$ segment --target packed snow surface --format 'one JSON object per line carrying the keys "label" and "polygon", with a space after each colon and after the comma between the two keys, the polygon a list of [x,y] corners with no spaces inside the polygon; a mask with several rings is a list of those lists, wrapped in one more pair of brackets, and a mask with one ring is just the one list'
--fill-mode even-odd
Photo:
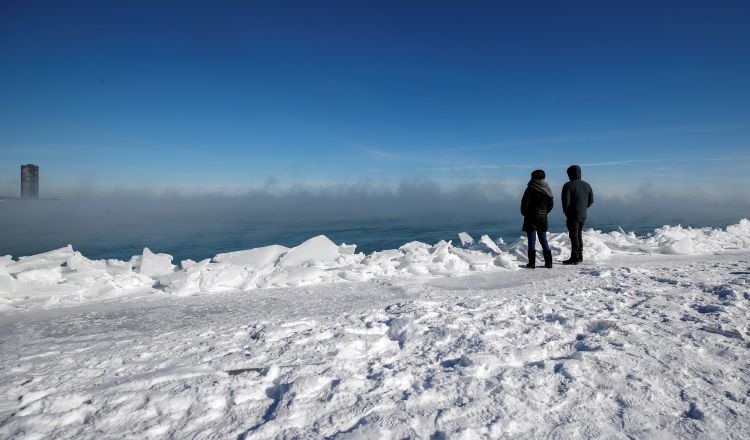
{"label": "packed snow surface", "polygon": [[[459,233],[459,244],[410,242],[400,247],[365,255],[320,235],[292,248],[277,245],[220,254],[208,260],[173,262],[172,256],[147,249],[128,260],[89,260],[69,246],[34,256],[0,258],[0,438],[382,438],[507,437],[538,438],[746,438],[750,428],[750,220],[722,229],[665,226],[644,237],[624,232],[585,231],[585,266],[519,271],[528,250],[525,237],[511,243]],[[548,237],[556,260],[569,254],[567,235],[560,233]]]}
{"label": "packed snow surface", "polygon": [[[345,438],[615,438],[718,439],[747,438],[750,430],[750,250],[732,250],[714,256],[619,255],[608,260],[576,266],[555,266],[552,270],[484,271],[460,277],[385,277],[363,282],[341,282],[181,297],[160,289],[61,309],[18,311],[0,318],[0,438],[27,439],[177,438],[206,439]],[[137,286],[151,283],[134,266],[156,273],[168,272],[170,262],[155,253],[127,264],[83,261],[71,249],[65,249],[6,265],[14,278],[37,270],[30,295],[74,283],[87,278]],[[291,266],[274,265],[270,272],[316,268],[342,271],[341,255],[354,255],[319,238],[292,255],[277,248],[223,256],[221,263],[242,262],[243,266],[225,266],[211,282],[233,285],[232,267],[241,267],[236,282],[247,280],[250,266],[290,255]],[[390,271],[396,258],[443,272],[447,266],[427,259],[453,256],[471,265],[461,254],[476,256],[471,250],[413,244],[404,249],[370,257]],[[707,230],[698,234],[723,236],[727,243],[742,243],[741,239]],[[325,259],[317,261],[317,245],[326,248]],[[191,270],[197,263],[166,276]]]}
{"label": "packed snow surface", "polygon": [[[0,313],[37,309],[56,308],[117,297],[137,295],[146,292],[186,295],[320,284],[332,284],[349,281],[386,281],[416,278],[453,277],[479,272],[513,271],[518,269],[518,259],[525,260],[527,245],[525,237],[507,246],[501,239],[493,241],[487,234],[476,240],[463,231],[456,246],[450,241],[441,241],[433,245],[419,242],[410,242],[398,248],[365,254],[356,252],[356,245],[336,244],[324,236],[314,237],[293,248],[277,245],[221,254],[199,262],[186,260],[175,266],[170,255],[152,252],[148,247],[128,261],[112,260],[89,260],[69,246],[42,254],[14,259],[10,256],[0,257]],[[750,250],[750,221],[744,219],[724,229],[665,226],[646,236],[639,236],[619,230],[607,233],[591,229],[584,232],[585,249],[584,258],[591,261],[602,261],[619,254],[663,254],[696,255],[712,254],[729,250]],[[569,254],[569,241],[565,233],[550,234],[549,241],[556,259]]]}

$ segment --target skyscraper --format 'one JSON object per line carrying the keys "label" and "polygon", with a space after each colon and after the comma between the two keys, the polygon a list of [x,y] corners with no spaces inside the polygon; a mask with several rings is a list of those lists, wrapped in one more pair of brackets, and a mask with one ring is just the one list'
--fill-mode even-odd
{"label": "skyscraper", "polygon": [[31,164],[21,165],[21,199],[37,199],[39,196],[39,166]]}

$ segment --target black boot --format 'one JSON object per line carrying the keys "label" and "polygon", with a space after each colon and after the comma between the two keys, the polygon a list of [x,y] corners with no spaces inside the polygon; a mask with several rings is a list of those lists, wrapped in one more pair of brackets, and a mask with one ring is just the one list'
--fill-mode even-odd
{"label": "black boot", "polygon": [[577,265],[579,262],[578,252],[572,250],[570,258],[568,260],[564,260],[563,263],[565,265]]}
{"label": "black boot", "polygon": [[533,269],[535,268],[536,252],[534,251],[528,251],[528,264],[524,267],[528,268]]}
{"label": "black boot", "polygon": [[552,256],[551,251],[543,251],[543,253],[545,264],[545,268],[552,268]]}
{"label": "black boot", "polygon": [[577,260],[578,263],[582,263],[583,261],[583,252],[580,248],[577,254],[578,259]]}

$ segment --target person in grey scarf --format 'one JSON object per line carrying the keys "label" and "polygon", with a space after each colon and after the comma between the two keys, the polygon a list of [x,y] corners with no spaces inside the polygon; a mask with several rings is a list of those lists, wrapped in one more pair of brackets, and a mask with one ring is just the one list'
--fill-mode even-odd
{"label": "person in grey scarf", "polygon": [[542,170],[536,170],[531,173],[531,178],[523,195],[521,205],[521,213],[524,217],[522,230],[526,232],[528,237],[528,263],[526,267],[531,269],[535,268],[536,256],[536,241],[537,235],[542,248],[546,268],[552,268],[552,255],[547,240],[546,234],[548,230],[548,213],[553,209],[553,194],[549,186],[545,180],[545,172]]}

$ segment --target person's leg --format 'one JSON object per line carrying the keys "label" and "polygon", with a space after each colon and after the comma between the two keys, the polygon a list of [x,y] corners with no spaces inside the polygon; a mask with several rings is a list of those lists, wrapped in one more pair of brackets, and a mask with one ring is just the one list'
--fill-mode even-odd
{"label": "person's leg", "polygon": [[535,231],[527,231],[528,245],[528,250],[527,254],[528,258],[528,264],[525,266],[528,268],[535,268],[536,250],[535,252],[536,238]]}
{"label": "person's leg", "polygon": [[539,240],[539,241],[542,247],[543,251],[548,251],[550,250],[547,239],[546,232],[542,232],[538,230],[537,229],[537,233]]}
{"label": "person's leg", "polygon": [[582,235],[584,223],[584,221],[580,221],[578,224],[578,245],[577,249],[578,253],[578,261],[581,262],[583,261],[583,240]]}
{"label": "person's leg", "polygon": [[528,245],[528,250],[531,251],[535,251],[536,240],[536,236],[535,231],[527,231]]}
{"label": "person's leg", "polygon": [[551,251],[548,244],[546,232],[542,232],[538,230],[537,232],[539,239],[540,244],[542,245],[544,261],[545,268],[552,268],[552,256]]}
{"label": "person's leg", "polygon": [[578,238],[578,223],[573,219],[566,219],[566,225],[568,229],[571,246],[571,255],[569,259],[562,262],[565,264],[576,264],[578,261],[578,257],[577,250],[579,241]]}

